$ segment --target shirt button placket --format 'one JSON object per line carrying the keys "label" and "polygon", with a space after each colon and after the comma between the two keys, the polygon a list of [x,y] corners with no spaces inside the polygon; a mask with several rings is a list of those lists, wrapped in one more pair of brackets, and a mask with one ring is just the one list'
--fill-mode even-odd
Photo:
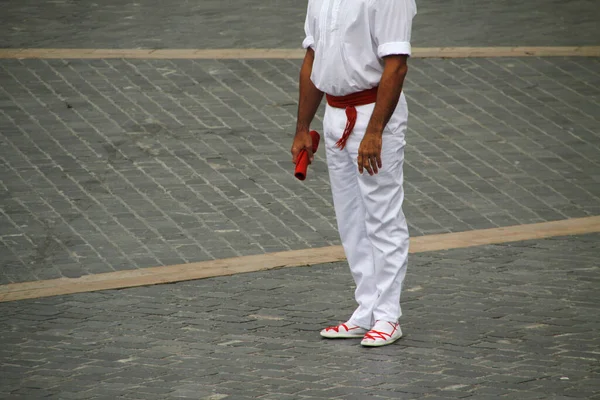
{"label": "shirt button placket", "polygon": [[333,8],[331,16],[331,32],[334,33],[339,33],[338,25],[339,17],[341,2],[343,0],[334,0]]}
{"label": "shirt button placket", "polygon": [[320,12],[320,16],[319,20],[320,26],[320,30],[322,34],[322,43],[325,49],[329,46],[329,37],[331,29],[331,25],[330,21],[332,5],[333,5],[333,0],[324,0]]}

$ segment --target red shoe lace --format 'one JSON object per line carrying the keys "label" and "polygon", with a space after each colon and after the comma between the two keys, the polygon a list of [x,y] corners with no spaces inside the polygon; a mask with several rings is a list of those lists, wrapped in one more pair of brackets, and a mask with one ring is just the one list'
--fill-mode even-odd
{"label": "red shoe lace", "polygon": [[392,337],[392,336],[395,332],[397,330],[398,324],[393,324],[389,322],[388,323],[394,328],[390,335],[388,332],[375,331],[377,330],[371,330],[365,334],[364,339],[369,339],[373,340],[380,339],[387,340],[387,339]]}
{"label": "red shoe lace", "polygon": [[348,332],[352,330],[359,329],[361,328],[358,326],[357,326],[350,328],[344,323],[336,326],[333,326],[325,328],[326,331],[332,330],[336,332],[336,333],[340,333],[339,332],[340,327],[342,327]]}
{"label": "red shoe lace", "polygon": [[342,324],[340,325],[328,327],[327,326],[326,331],[333,330],[337,333],[339,333],[340,326],[341,327],[343,327],[347,330],[345,331],[349,331],[348,327],[344,324]]}

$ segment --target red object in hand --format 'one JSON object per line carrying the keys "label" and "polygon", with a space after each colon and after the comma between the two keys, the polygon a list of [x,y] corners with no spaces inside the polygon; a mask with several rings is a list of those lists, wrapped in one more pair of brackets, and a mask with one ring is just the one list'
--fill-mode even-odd
{"label": "red object in hand", "polygon": [[[295,173],[296,178],[302,181],[306,179],[308,164],[309,166],[308,154],[305,150],[301,150],[298,156],[298,159],[296,164]],[[319,133],[313,130],[309,133],[312,139],[312,150],[314,154],[317,151],[320,139]]]}

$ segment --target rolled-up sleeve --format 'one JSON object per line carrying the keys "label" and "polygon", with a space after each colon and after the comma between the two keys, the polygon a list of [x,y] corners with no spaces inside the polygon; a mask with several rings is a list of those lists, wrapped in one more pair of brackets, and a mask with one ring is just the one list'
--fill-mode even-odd
{"label": "rolled-up sleeve", "polygon": [[313,29],[312,29],[310,21],[315,19],[311,17],[311,3],[310,0],[307,9],[307,13],[305,21],[304,29],[305,33],[305,38],[303,41],[302,45],[304,49],[308,49],[309,47],[313,47],[314,49],[314,42]]}
{"label": "rolled-up sleeve", "polygon": [[371,30],[377,46],[377,55],[381,58],[390,55],[411,55],[411,46],[410,42],[411,38],[412,20],[417,13],[416,5],[414,0],[373,0],[371,7],[372,7],[370,15]]}

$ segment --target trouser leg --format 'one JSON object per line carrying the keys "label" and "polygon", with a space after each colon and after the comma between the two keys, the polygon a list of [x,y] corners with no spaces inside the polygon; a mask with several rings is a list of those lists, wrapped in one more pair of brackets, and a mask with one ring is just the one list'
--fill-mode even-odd
{"label": "trouser leg", "polygon": [[335,210],[339,233],[353,278],[356,285],[355,298],[358,305],[349,321],[368,330],[373,326],[373,307],[376,302],[378,295],[375,283],[375,273],[373,256],[364,221],[366,214],[360,193],[358,182],[356,161],[351,159],[347,151],[336,148],[335,143],[342,134],[346,121],[346,116],[344,110],[332,109],[328,107],[324,121],[324,133],[328,167]]}
{"label": "trouser leg", "polygon": [[373,105],[357,107],[358,116],[356,124],[344,151],[333,146],[343,131],[346,121],[345,111],[328,107],[325,122],[326,144],[329,170],[339,231],[353,277],[357,286],[355,297],[359,305],[350,321],[368,329],[376,320],[397,321],[401,314],[400,295],[407,268],[409,240],[407,223],[401,208],[404,196],[403,187],[404,138],[406,128],[407,111],[405,99],[402,97],[398,107],[383,134],[382,158],[383,168],[373,176],[358,173],[357,162],[358,150],[373,109]]}
{"label": "trouser leg", "polygon": [[363,198],[366,214],[365,222],[367,234],[371,245],[374,262],[376,287],[378,296],[373,308],[373,319],[396,322],[401,315],[400,299],[401,291],[407,268],[409,241],[407,222],[402,211],[403,194],[403,148],[389,146],[386,150],[391,153],[383,157],[384,168],[376,175],[372,176],[365,174],[359,178],[359,186]]}

